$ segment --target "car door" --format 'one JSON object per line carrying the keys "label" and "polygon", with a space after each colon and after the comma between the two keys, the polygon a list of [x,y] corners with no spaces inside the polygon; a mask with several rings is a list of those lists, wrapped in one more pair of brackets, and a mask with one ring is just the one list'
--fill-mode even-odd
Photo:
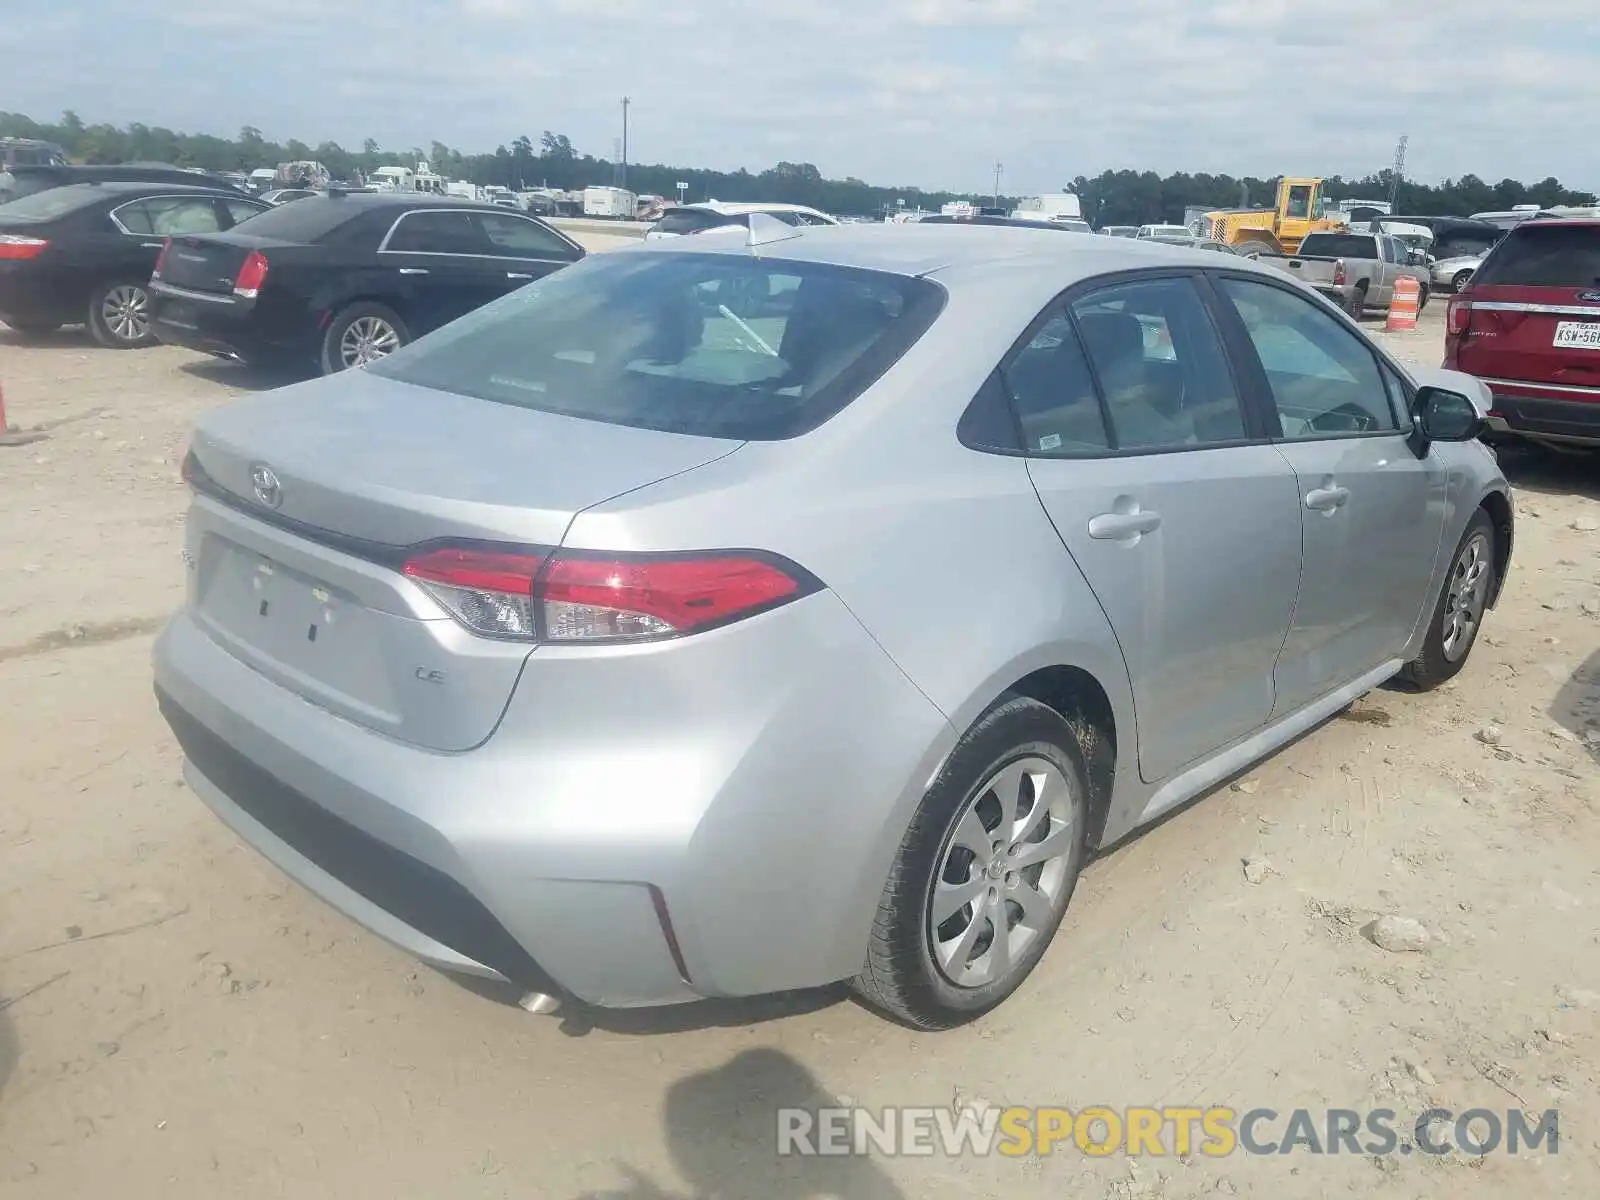
{"label": "car door", "polygon": [[404,303],[404,309],[414,337],[452,321],[501,296],[506,289],[505,268],[490,254],[491,249],[478,223],[478,212],[467,208],[410,210],[400,215],[380,245],[377,257],[396,277],[393,282]]}
{"label": "car door", "polygon": [[1257,415],[1246,408],[1195,278],[1184,274],[1139,278],[1086,292],[1048,310],[1003,371],[1035,487],[1067,551],[1083,573],[1112,625],[1129,671],[1135,702],[1139,769],[1146,782],[1156,782],[1260,727],[1273,711],[1273,667],[1289,623],[1300,572],[1299,496],[1292,469],[1262,435]]}
{"label": "car door", "polygon": [[494,269],[501,271],[501,293],[509,292],[574,262],[584,254],[581,248],[541,222],[528,217],[511,213],[477,212],[475,217],[494,258]]}
{"label": "car door", "polygon": [[1446,471],[1433,454],[1418,458],[1408,440],[1410,425],[1401,376],[1339,316],[1293,291],[1259,278],[1222,277],[1216,283],[1251,350],[1245,369],[1269,401],[1264,407],[1276,445],[1294,469],[1299,488],[1304,551],[1301,582],[1294,617],[1276,672],[1277,713],[1293,710],[1399,656],[1425,606],[1446,513]]}

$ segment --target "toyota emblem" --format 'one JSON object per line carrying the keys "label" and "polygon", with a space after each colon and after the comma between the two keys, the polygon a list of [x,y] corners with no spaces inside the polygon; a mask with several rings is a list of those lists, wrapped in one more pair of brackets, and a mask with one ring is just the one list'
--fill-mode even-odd
{"label": "toyota emblem", "polygon": [[280,481],[272,469],[264,464],[257,464],[251,467],[250,476],[255,499],[265,507],[276,510],[282,504],[282,489]]}

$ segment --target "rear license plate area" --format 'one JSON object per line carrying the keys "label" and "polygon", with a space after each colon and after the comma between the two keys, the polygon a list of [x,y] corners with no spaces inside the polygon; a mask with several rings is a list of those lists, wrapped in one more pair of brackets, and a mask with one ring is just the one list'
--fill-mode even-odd
{"label": "rear license plate area", "polygon": [[1552,344],[1555,348],[1585,349],[1600,351],[1600,322],[1568,321],[1559,321],[1556,326]]}

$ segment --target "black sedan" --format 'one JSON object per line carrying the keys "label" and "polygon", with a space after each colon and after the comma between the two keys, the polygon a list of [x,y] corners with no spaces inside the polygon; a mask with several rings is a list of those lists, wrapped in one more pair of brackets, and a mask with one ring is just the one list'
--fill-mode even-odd
{"label": "black sedan", "polygon": [[47,333],[66,324],[85,323],[97,341],[112,348],[132,348],[150,344],[148,282],[168,236],[226,230],[268,208],[261,201],[217,188],[145,182],[105,182],[56,187],[0,205],[0,321],[25,334]]}
{"label": "black sedan", "polygon": [[327,375],[383,357],[414,338],[583,257],[583,248],[540,220],[500,207],[419,194],[349,194],[338,191],[276,207],[234,232],[172,238],[150,284],[152,330],[163,341],[242,361],[314,365]]}

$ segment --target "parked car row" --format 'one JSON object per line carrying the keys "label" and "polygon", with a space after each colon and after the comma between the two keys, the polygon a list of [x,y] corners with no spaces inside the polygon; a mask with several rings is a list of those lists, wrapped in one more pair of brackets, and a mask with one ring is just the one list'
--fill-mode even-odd
{"label": "parked car row", "polygon": [[81,321],[104,346],[131,349],[162,341],[245,362],[301,364],[329,373],[376,360],[425,332],[583,257],[581,246],[537,218],[490,205],[417,194],[318,194],[277,206],[230,190],[158,183],[119,182],[59,186],[0,206],[0,320],[21,332],[38,334]]}

